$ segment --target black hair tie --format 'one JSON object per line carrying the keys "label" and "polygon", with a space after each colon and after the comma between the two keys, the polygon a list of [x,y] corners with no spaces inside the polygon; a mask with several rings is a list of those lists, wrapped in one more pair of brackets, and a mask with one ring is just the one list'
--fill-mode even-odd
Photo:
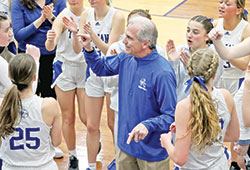
{"label": "black hair tie", "polygon": [[16,85],[18,90],[21,91],[26,88],[28,87],[28,85],[22,84],[20,84],[13,80],[11,80],[12,83]]}

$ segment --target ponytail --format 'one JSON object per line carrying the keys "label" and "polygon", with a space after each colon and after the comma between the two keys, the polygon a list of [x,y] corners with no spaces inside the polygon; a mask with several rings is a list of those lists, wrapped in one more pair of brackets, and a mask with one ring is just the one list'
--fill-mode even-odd
{"label": "ponytail", "polygon": [[197,149],[201,151],[206,147],[206,145],[210,145],[217,140],[218,136],[221,132],[221,129],[219,125],[219,118],[217,115],[212,98],[209,92],[204,89],[199,83],[194,81],[190,88],[191,110],[191,118],[189,122],[189,127],[191,127],[191,131],[193,136],[193,145],[199,148]]}
{"label": "ponytail", "polygon": [[248,20],[247,16],[248,14],[248,13],[246,9],[245,8],[245,3],[246,5],[245,0],[236,0],[236,4],[237,8],[242,8],[242,12],[239,14],[239,18],[242,19],[246,20],[247,22]]}
{"label": "ponytail", "polygon": [[[207,145],[212,145],[212,143],[218,140],[218,137],[221,133],[221,129],[219,123],[219,118],[212,99],[210,92],[208,92],[203,83],[207,84],[211,78],[215,75],[218,65],[218,58],[217,54],[213,51],[208,49],[199,49],[192,54],[187,68],[189,76],[195,81],[191,81],[190,93],[191,107],[191,118],[188,125],[192,133],[192,142],[195,147],[201,152]],[[203,81],[196,81],[197,78]]]}
{"label": "ponytail", "polygon": [[36,71],[36,65],[35,61],[32,56],[28,54],[22,53],[15,56],[15,57],[10,60],[8,68],[9,76],[13,84],[11,88],[7,91],[0,107],[0,137],[5,137],[12,134],[14,131],[14,127],[19,124],[18,123],[20,119],[20,112],[22,108],[21,101],[19,94],[21,92],[28,88],[28,86],[32,84],[31,83],[35,75]]}
{"label": "ponytail", "polygon": [[19,94],[19,92],[16,85],[12,85],[12,86],[6,93],[3,99],[0,109],[0,137],[5,137],[11,135],[14,131],[15,130],[14,128],[17,124],[19,119],[19,115],[21,108],[21,102]]}
{"label": "ponytail", "polygon": [[110,0],[106,0],[106,5],[110,6],[111,4],[110,5]]}
{"label": "ponytail", "polygon": [[247,18],[248,12],[247,10],[243,8],[243,10],[240,15],[240,18],[242,18],[246,21],[248,21],[248,16]]}

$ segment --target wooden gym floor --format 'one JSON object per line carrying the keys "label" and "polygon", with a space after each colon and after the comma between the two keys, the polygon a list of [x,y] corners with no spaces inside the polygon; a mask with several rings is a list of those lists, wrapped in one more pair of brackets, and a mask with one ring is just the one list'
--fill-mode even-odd
{"label": "wooden gym floor", "polygon": [[[130,11],[134,9],[149,9],[150,14],[152,15],[152,19],[157,26],[159,34],[158,40],[158,44],[162,46],[165,50],[165,45],[168,39],[173,39],[176,45],[182,44],[186,41],[185,35],[187,24],[190,18],[196,15],[204,15],[209,18],[218,19],[218,10],[219,0],[152,0],[114,0],[111,4],[122,12],[126,18]],[[104,107],[103,110],[100,131],[101,129],[102,149],[98,156],[97,161],[97,170],[106,170],[109,163],[113,160],[114,156],[114,149],[112,137],[106,122],[107,122],[106,107]],[[80,170],[85,170],[87,167],[87,162],[86,133],[86,128],[80,121],[78,117],[76,117],[76,125],[77,145],[76,147],[79,160],[79,164]],[[63,139],[63,143],[59,146],[64,152],[64,158],[56,160],[60,170],[67,170],[68,162],[68,154],[66,145]],[[249,12],[250,8],[250,1],[246,0],[246,8]],[[88,1],[85,1],[85,5],[88,7],[89,6]]]}

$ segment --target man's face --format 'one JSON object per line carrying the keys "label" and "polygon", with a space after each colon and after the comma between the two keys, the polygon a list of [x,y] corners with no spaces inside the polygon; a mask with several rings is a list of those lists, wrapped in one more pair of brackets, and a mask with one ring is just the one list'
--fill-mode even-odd
{"label": "man's face", "polygon": [[137,39],[136,35],[139,31],[140,30],[138,24],[134,23],[135,24],[129,24],[126,30],[126,36],[124,40],[123,39],[123,43],[124,43],[126,48],[126,52],[128,55],[132,55],[136,57],[137,57],[139,53],[143,50],[143,42],[141,42]]}

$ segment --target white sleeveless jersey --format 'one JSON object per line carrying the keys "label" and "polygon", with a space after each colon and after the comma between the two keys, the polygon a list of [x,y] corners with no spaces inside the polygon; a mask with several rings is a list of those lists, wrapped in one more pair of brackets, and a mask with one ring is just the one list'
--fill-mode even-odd
{"label": "white sleeveless jersey", "polygon": [[[117,10],[112,7],[110,7],[109,10],[103,19],[98,21],[95,19],[94,8],[90,8],[86,22],[86,23],[90,22],[93,32],[96,33],[101,40],[107,44],[109,42],[109,38],[112,27],[112,25],[113,17],[116,11]],[[86,86],[86,92],[88,96],[90,92],[97,91],[89,84],[94,84],[99,88],[103,89],[103,93],[102,91],[101,94],[102,95],[105,92],[111,93],[108,91],[110,91],[109,87],[106,87],[107,82],[108,82],[113,78],[111,77],[102,77],[96,76],[96,74],[89,68],[90,77],[87,79]],[[99,56],[104,56],[100,49],[98,49],[96,45],[92,42],[91,43],[92,47],[94,47],[96,51]],[[92,95],[92,97],[99,97],[100,95],[100,94],[96,95]]]}
{"label": "white sleeveless jersey", "polygon": [[[242,34],[244,30],[248,23],[248,22],[243,19],[240,22],[233,31],[230,31],[224,30],[223,23],[223,18],[220,18],[218,21],[216,28],[218,28],[223,34],[222,41],[225,45],[226,46],[230,47],[240,43],[242,39]],[[244,71],[241,70],[237,68],[230,63],[228,61],[224,60],[224,71],[221,77],[223,78],[238,79],[244,77]]]}
{"label": "white sleeveless jersey", "polygon": [[26,99],[22,100],[22,110],[20,114],[21,119],[19,124],[15,128],[15,132],[11,136],[5,137],[5,139],[1,138],[2,143],[0,152],[1,154],[1,158],[5,162],[10,165],[17,166],[40,166],[48,163],[48,162],[52,161],[55,154],[50,135],[50,131],[51,127],[48,127],[45,123],[42,118],[41,108],[43,99],[35,95],[33,97]]}
{"label": "white sleeveless jersey", "polygon": [[[109,42],[109,38],[112,26],[113,17],[116,11],[117,10],[112,7],[111,6],[108,12],[104,18],[102,20],[98,21],[95,20],[94,8],[91,8],[88,14],[87,20],[86,23],[90,22],[91,26],[93,30],[98,36],[99,38],[107,44]],[[92,44],[91,44],[95,49],[99,56],[104,56],[104,55],[97,47],[92,41]]]}
{"label": "white sleeveless jersey", "polygon": [[239,121],[240,127],[240,136],[239,140],[250,140],[250,127],[245,127],[243,121],[242,110],[242,106],[243,92],[244,84],[243,82],[240,88],[235,95],[234,98],[236,106],[236,109]]}
{"label": "white sleeveless jersey", "polygon": [[[59,60],[61,59],[66,60],[71,62],[80,63],[85,61],[84,57],[82,52],[81,52],[78,54],[75,53],[72,46],[73,35],[72,32],[67,29],[61,34],[61,35],[58,42],[56,53],[56,57],[55,62],[58,58]],[[72,13],[68,8],[66,8],[61,12],[68,18],[73,17],[73,18],[77,24],[77,25],[79,29],[79,26],[80,16],[77,16]]]}
{"label": "white sleeveless jersey", "polygon": [[8,64],[6,60],[1,56],[0,57],[0,98],[3,98],[6,92],[11,86],[12,83],[11,82],[8,76]]}
{"label": "white sleeveless jersey", "polygon": [[222,135],[219,137],[221,141],[215,142],[210,146],[204,149],[203,154],[202,154],[191,145],[189,153],[187,162],[183,165],[185,166],[180,167],[181,170],[223,170],[228,169],[227,166],[227,161],[226,157],[224,153],[223,142],[225,135],[227,127],[231,119],[231,116],[228,110],[227,105],[223,96],[220,90],[214,88],[211,94],[215,107],[217,111],[217,115],[219,116],[220,124],[222,131]]}
{"label": "white sleeveless jersey", "polygon": [[[176,75],[177,87],[177,100],[180,101],[187,97],[189,94],[190,93],[185,93],[185,90],[187,86],[185,83],[186,81],[190,79],[190,76],[188,75],[188,71],[186,66],[178,59],[179,60],[173,61],[168,60],[169,62],[172,66],[174,70]],[[219,60],[219,65],[217,69],[216,76],[214,82],[215,85],[219,80],[223,72],[223,61],[220,57]],[[185,52],[187,52],[191,57],[191,52],[189,47],[188,44],[182,44],[177,46],[176,50],[178,53],[182,51]],[[215,49],[213,44],[209,44],[207,48],[208,49],[215,51],[217,53]]]}

